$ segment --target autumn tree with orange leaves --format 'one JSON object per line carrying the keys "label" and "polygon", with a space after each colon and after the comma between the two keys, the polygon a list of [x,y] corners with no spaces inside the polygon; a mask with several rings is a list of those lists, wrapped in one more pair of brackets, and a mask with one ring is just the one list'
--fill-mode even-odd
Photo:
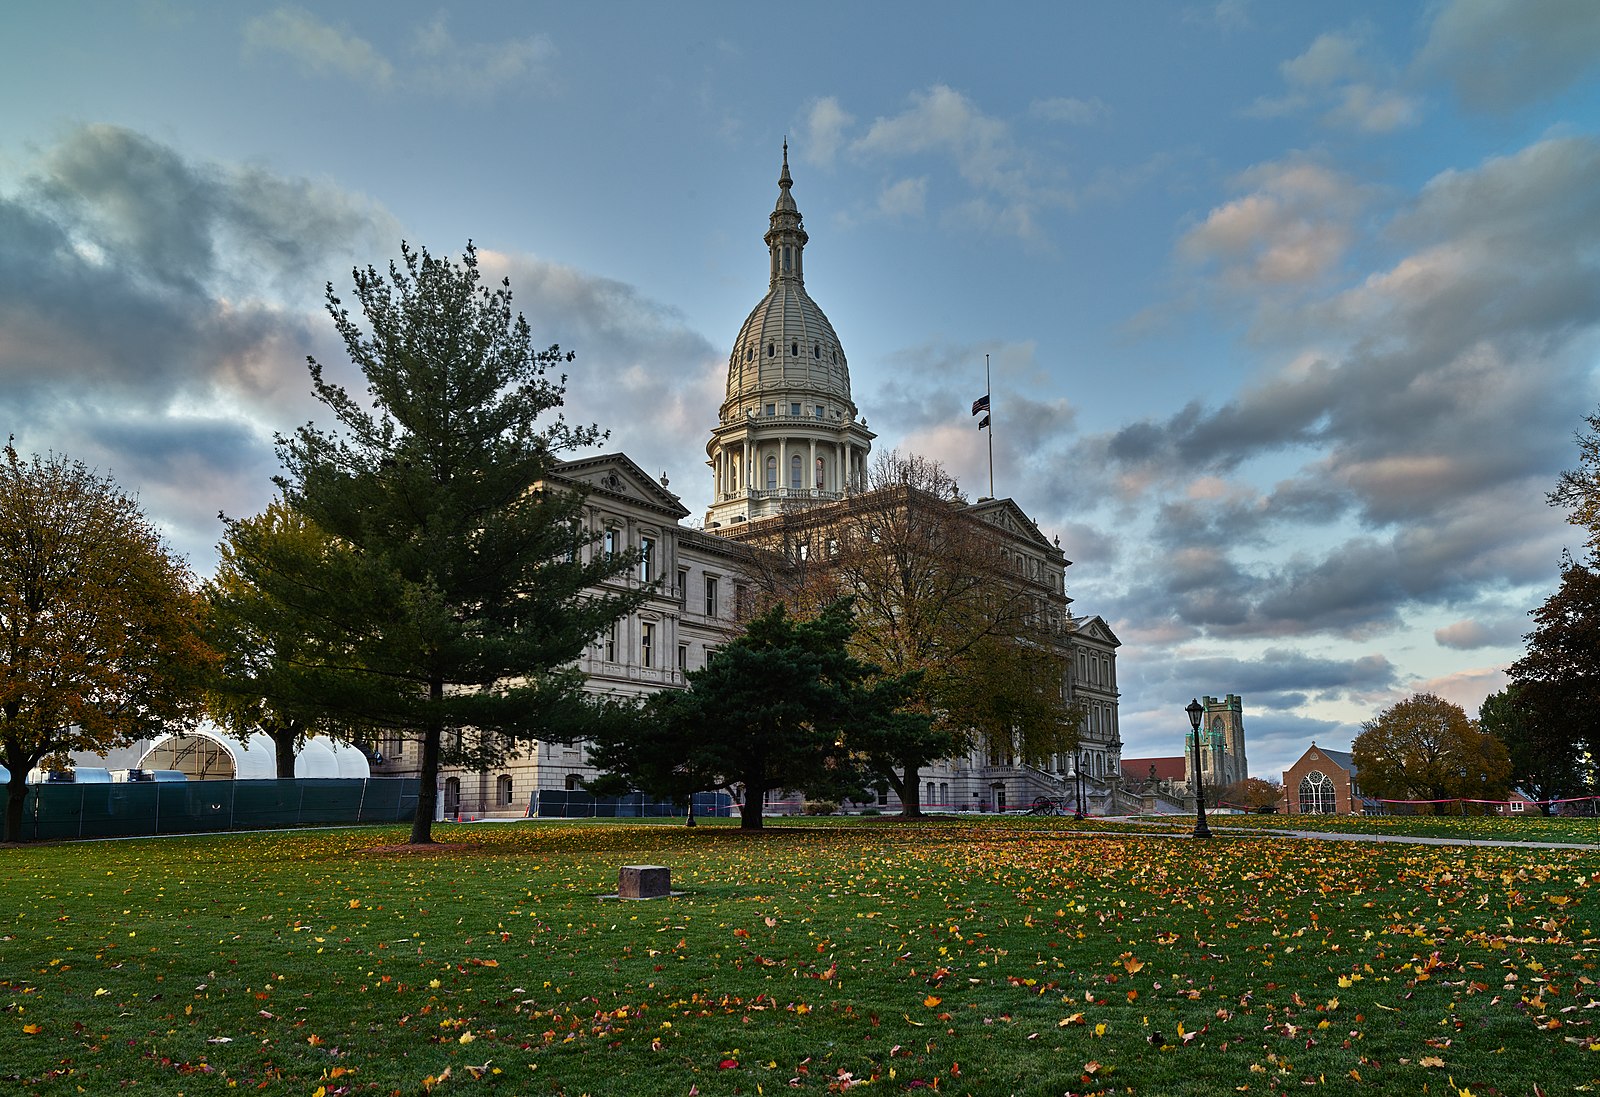
{"label": "autumn tree with orange leaves", "polygon": [[6,841],[22,841],[27,774],[34,766],[72,751],[104,751],[196,721],[214,657],[202,638],[202,604],[187,566],[171,554],[137,504],[111,481],[62,456],[22,459],[9,441],[0,468],[0,749],[9,777],[4,833]]}

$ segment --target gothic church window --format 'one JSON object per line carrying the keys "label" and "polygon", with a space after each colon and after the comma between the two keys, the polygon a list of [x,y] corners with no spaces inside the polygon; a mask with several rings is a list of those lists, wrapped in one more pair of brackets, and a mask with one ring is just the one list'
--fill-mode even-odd
{"label": "gothic church window", "polygon": [[1333,782],[1328,776],[1320,771],[1313,770],[1302,778],[1299,787],[1299,811],[1304,814],[1333,814],[1336,809],[1336,798]]}

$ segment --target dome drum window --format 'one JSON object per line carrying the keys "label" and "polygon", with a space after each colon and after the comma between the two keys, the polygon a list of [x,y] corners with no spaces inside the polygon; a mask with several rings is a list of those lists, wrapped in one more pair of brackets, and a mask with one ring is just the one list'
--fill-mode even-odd
{"label": "dome drum window", "polygon": [[799,351],[798,342],[796,341],[792,341],[790,351],[791,356],[798,356]]}
{"label": "dome drum window", "polygon": [[775,344],[770,342],[767,344],[767,356],[770,358],[775,357]]}

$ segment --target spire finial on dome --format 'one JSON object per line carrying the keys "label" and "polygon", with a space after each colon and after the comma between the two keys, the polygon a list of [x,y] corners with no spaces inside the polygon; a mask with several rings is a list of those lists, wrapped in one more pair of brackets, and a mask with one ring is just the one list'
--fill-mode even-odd
{"label": "spire finial on dome", "polygon": [[782,168],[779,182],[781,187],[787,189],[792,186],[792,179],[789,168],[787,156],[787,141],[785,136],[783,144]]}

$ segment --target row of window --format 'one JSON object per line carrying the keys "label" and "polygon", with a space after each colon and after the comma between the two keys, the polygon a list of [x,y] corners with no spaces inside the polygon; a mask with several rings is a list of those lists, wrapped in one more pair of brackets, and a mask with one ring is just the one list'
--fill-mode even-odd
{"label": "row of window", "polygon": [[1086,684],[1110,690],[1115,688],[1114,671],[1114,661],[1109,654],[1079,649],[1079,679]]}
{"label": "row of window", "polygon": [[[639,629],[639,667],[650,669],[659,666],[661,633],[658,622],[641,621]],[[623,651],[620,641],[620,622],[613,622],[602,638],[600,644],[604,661],[614,663],[623,661]],[[688,671],[690,644],[681,642],[677,648],[676,666],[679,671]],[[715,649],[708,648],[706,657],[708,661]]]}
{"label": "row of window", "polygon": [[[778,346],[776,342],[770,341],[766,344],[765,353],[767,358],[776,358],[778,351]],[[799,340],[792,340],[789,346],[789,357],[799,357],[801,352]],[[822,347],[820,343],[813,342],[811,349],[813,360],[822,360]],[[752,362],[756,355],[755,344],[746,344],[745,362]],[[838,363],[838,348],[830,348],[831,363]]]}

